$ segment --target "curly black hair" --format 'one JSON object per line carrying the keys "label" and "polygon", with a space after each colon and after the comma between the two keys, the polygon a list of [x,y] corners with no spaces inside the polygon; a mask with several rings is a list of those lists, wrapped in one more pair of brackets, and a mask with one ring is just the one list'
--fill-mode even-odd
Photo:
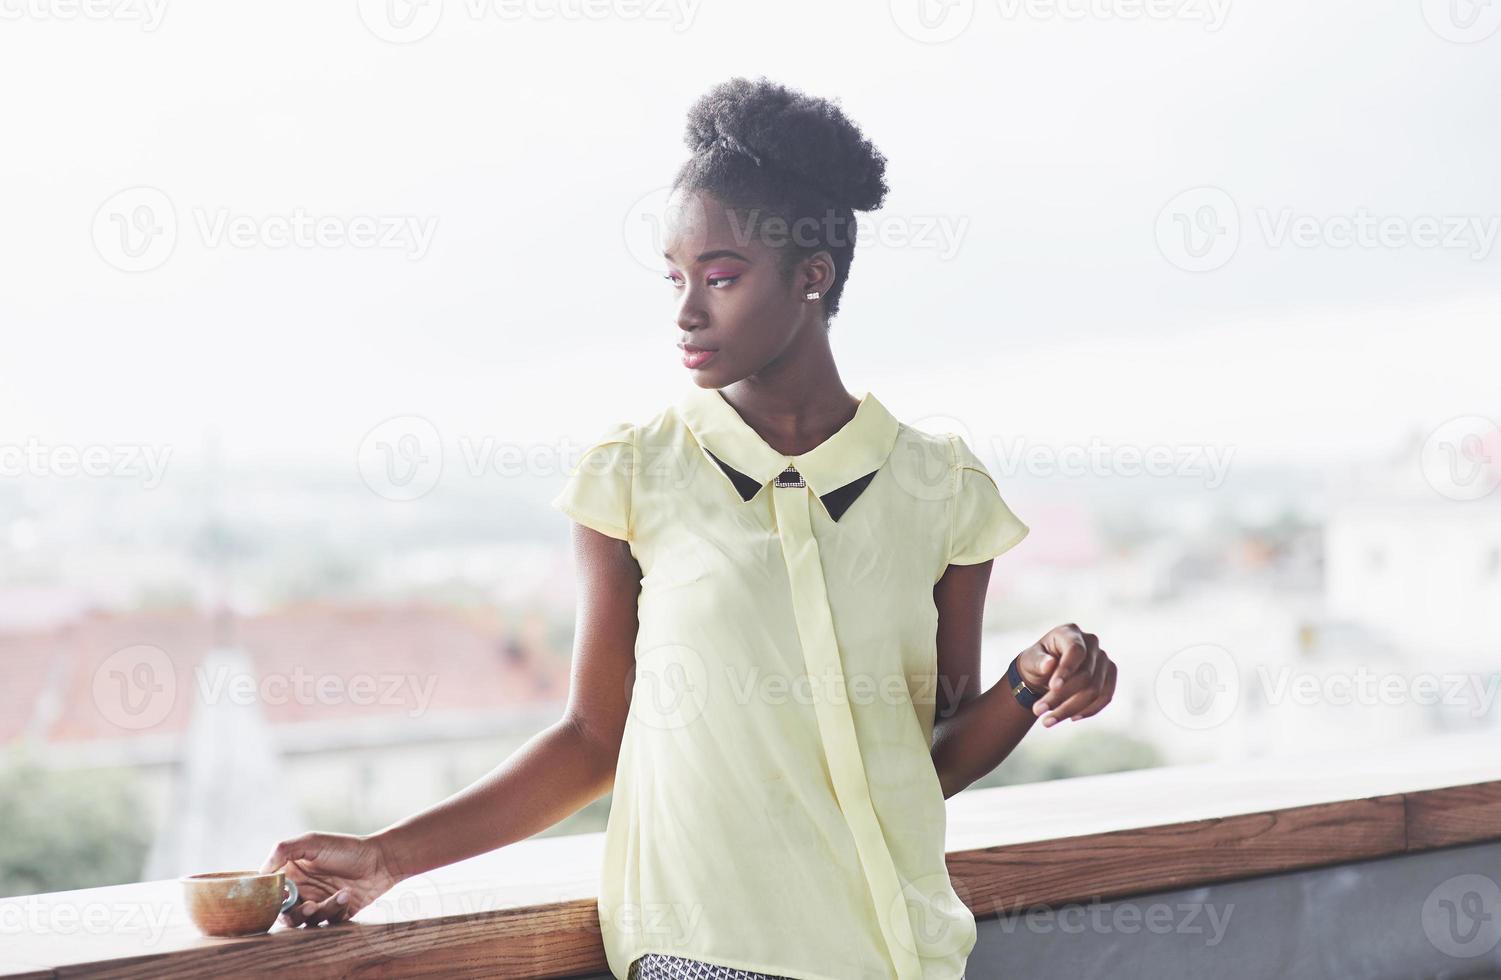
{"label": "curly black hair", "polygon": [[826,320],[835,316],[853,258],[857,226],[854,212],[879,209],[888,190],[884,177],[886,159],[842,112],[838,102],[806,95],[762,77],[752,80],[739,76],[714,86],[691,107],[684,140],[692,154],[677,173],[671,188],[707,192],[733,211],[751,229],[781,228],[776,247],[782,250],[781,274],[790,282],[791,270],[800,259],[824,249],[831,254],[836,271],[836,281],[824,297]]}

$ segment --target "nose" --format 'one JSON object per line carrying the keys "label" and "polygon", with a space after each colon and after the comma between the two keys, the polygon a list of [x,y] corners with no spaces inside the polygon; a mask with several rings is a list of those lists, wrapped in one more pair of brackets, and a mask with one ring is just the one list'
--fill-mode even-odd
{"label": "nose", "polygon": [[675,320],[678,327],[685,332],[693,332],[704,328],[707,324],[707,314],[703,309],[693,289],[689,286],[684,288],[679,299]]}

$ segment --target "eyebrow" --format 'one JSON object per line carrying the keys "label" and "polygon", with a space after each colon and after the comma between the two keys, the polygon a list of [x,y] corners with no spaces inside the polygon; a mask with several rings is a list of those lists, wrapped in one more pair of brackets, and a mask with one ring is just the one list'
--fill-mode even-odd
{"label": "eyebrow", "polygon": [[[728,257],[738,259],[749,263],[751,260],[746,256],[731,249],[717,249],[701,253],[696,260],[696,264],[705,262],[714,259]],[[663,256],[671,261],[671,252],[664,251]]]}

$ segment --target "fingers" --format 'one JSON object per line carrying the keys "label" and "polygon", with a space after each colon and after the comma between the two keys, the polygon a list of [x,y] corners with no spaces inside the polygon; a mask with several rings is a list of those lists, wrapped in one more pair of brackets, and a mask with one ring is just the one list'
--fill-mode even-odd
{"label": "fingers", "polygon": [[1057,656],[1045,649],[1041,643],[1037,643],[1022,653],[1018,663],[1018,670],[1023,679],[1033,688],[1046,687],[1052,676],[1058,662]]}
{"label": "fingers", "polygon": [[332,924],[344,921],[351,915],[347,889],[341,889],[321,901],[304,901],[285,912],[284,917],[290,926],[316,926],[324,922]]}
{"label": "fingers", "polygon": [[1049,687],[1056,690],[1055,685],[1065,682],[1077,672],[1088,667],[1097,645],[1097,638],[1084,632],[1075,624],[1070,623],[1050,631],[1040,642],[1044,649],[1059,657]]}
{"label": "fingers", "polygon": [[265,874],[279,870],[293,860],[309,860],[317,857],[321,848],[321,835],[311,833],[283,841],[276,844],[260,868],[260,873]]}
{"label": "fingers", "polygon": [[[1065,698],[1060,698],[1051,713],[1053,721],[1075,718],[1087,710],[1103,707],[1103,703],[1108,703],[1106,692],[1106,685],[1112,674],[1110,662],[1105,658],[1097,675],[1089,675],[1079,689],[1071,693]],[[1045,719],[1045,727],[1050,722]]]}
{"label": "fingers", "polygon": [[1056,690],[1051,690],[1033,705],[1033,714],[1042,719],[1044,727],[1048,727],[1082,709],[1095,699],[1099,693],[1095,686],[1095,682],[1091,675],[1079,673],[1059,686]]}
{"label": "fingers", "polygon": [[1112,700],[1116,685],[1116,665],[1111,661],[1107,666],[1107,675],[1105,689],[1101,695],[1084,710],[1073,716],[1071,720],[1076,720],[1094,715]]}
{"label": "fingers", "polygon": [[1116,670],[1106,652],[1099,648],[1097,635],[1081,631],[1075,624],[1066,624],[1049,633],[1041,643],[1059,651],[1059,665],[1049,681],[1047,693],[1033,705],[1034,715],[1041,718],[1045,727],[1050,727],[1058,721],[1090,716],[1102,709],[1113,698]]}

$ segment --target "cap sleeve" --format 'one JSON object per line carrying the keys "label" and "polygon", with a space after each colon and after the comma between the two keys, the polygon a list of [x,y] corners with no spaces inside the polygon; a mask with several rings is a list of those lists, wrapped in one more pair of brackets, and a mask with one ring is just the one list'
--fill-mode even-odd
{"label": "cap sleeve", "polygon": [[575,521],[611,537],[631,541],[631,516],[632,488],[636,454],[635,426],[629,423],[619,423],[585,451],[570,473],[561,492],[549,504]]}
{"label": "cap sleeve", "polygon": [[964,565],[981,563],[1003,554],[1026,537],[1030,529],[1015,516],[1000,494],[997,484],[983,464],[961,437],[949,433],[953,457],[953,491],[949,531],[948,564]]}

